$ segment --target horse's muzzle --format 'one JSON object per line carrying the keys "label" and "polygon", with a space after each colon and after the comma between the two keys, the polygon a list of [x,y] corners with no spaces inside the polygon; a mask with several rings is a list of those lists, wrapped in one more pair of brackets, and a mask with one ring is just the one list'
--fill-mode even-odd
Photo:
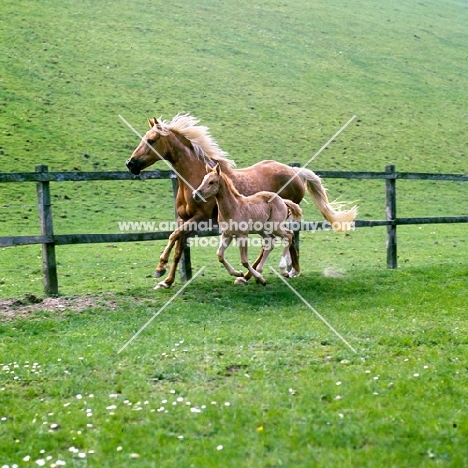
{"label": "horse's muzzle", "polygon": [[135,175],[139,175],[141,171],[140,170],[137,163],[131,158],[130,158],[125,162],[126,166],[131,173]]}
{"label": "horse's muzzle", "polygon": [[198,191],[194,191],[193,193],[193,197],[195,201],[200,201],[204,199],[200,196],[200,195]]}

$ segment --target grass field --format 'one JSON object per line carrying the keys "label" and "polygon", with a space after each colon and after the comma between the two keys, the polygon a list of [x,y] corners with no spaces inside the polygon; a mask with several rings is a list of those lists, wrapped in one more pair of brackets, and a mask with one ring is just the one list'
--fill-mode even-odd
{"label": "grass field", "polygon": [[3,462],[29,466],[22,459],[64,461],[74,466],[337,466],[426,466],[430,463],[464,467],[467,455],[467,356],[466,267],[416,268],[399,271],[360,271],[342,278],[325,278],[318,274],[301,276],[293,284],[356,350],[355,354],[276,278],[265,288],[236,289],[225,275],[199,277],[119,355],[119,351],[173,294],[165,290],[157,297],[146,287],[134,288],[131,294],[101,295],[97,304],[79,313],[62,309],[32,312],[1,323],[3,364],[1,375],[2,410],[1,433]]}
{"label": "grass field", "polygon": [[[207,268],[119,354],[120,350],[183,285],[156,293],[152,274],[163,242],[68,246],[56,248],[61,298],[43,299],[40,246],[0,249],[0,466],[201,467],[468,466],[467,349],[468,246],[465,225],[404,226],[398,229],[399,270],[385,269],[385,233],[382,228],[360,229],[344,236],[328,232],[302,234],[301,246],[302,275],[290,283],[356,350],[356,354],[271,271],[266,271],[267,287],[236,288],[216,260],[214,247],[192,249],[194,271]],[[241,167],[267,158],[304,164],[353,114],[357,119],[311,164],[311,169],[381,171],[388,163],[403,171],[467,173],[466,113],[468,64],[466,22],[468,7],[465,1],[381,2],[367,0],[344,2],[270,1],[136,2],[4,1],[1,9],[0,152],[1,172],[31,172],[36,164],[47,164],[51,170],[121,170],[139,140],[118,118],[119,113],[140,132],[146,131],[146,116],[170,119],[179,112],[192,112]],[[55,233],[118,232],[118,222],[173,220],[172,190],[169,181],[52,183]],[[467,215],[468,200],[466,183],[398,181],[398,216]],[[38,235],[35,184],[0,184],[0,235]],[[361,219],[383,219],[385,195],[383,181],[326,180],[331,196],[359,203]],[[321,219],[313,204],[303,204],[306,220]],[[269,264],[276,268],[279,253],[275,251]],[[235,264],[238,255],[233,249],[227,257]]]}

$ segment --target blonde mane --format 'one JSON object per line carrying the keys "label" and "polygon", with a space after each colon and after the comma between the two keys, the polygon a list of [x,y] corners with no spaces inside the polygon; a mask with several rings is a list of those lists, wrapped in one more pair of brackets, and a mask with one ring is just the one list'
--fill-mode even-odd
{"label": "blonde mane", "polygon": [[227,158],[228,153],[224,152],[210,134],[208,127],[197,125],[200,121],[189,114],[182,114],[178,113],[169,123],[168,121],[154,120],[155,123],[154,130],[166,136],[170,131],[178,133],[182,135],[189,140],[192,145],[196,155],[202,160],[207,163],[211,160],[218,163],[223,167],[234,167],[236,163],[232,160]]}

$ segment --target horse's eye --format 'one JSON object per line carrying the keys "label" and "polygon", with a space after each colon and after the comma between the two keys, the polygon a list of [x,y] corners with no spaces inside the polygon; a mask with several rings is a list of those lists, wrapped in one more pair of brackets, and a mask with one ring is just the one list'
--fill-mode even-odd
{"label": "horse's eye", "polygon": [[215,182],[211,181],[207,184],[209,185],[213,185],[214,183]]}
{"label": "horse's eye", "polygon": [[156,142],[155,141],[154,139],[147,139],[147,144],[152,145]]}

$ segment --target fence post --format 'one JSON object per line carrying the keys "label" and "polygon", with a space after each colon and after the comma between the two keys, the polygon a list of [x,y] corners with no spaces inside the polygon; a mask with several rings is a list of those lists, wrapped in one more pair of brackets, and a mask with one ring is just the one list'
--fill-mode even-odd
{"label": "fence post", "polygon": [[[180,261],[180,273],[181,281],[184,282],[189,280],[192,278],[191,255],[190,248],[187,244],[187,239],[184,240],[183,252]],[[174,201],[175,210],[176,210],[176,200],[178,189],[178,180],[173,177],[172,182]],[[178,218],[177,211],[175,211],[175,216],[176,222]]]}
{"label": "fence post", "polygon": [[[39,181],[37,184],[37,192],[39,216],[40,221],[41,235],[51,238],[51,242],[42,244],[42,264],[44,283],[44,290],[47,295],[59,295],[58,286],[57,267],[56,263],[55,246],[53,239],[54,234],[53,229],[53,225],[52,210],[50,192],[50,181]],[[48,173],[48,166],[44,165],[39,165],[35,167],[35,171],[39,173]]]}
{"label": "fence post", "polygon": [[[397,267],[397,228],[396,224],[387,225],[386,249],[387,247],[387,268],[396,269]],[[391,178],[386,178],[386,221],[395,221],[396,217],[396,176]],[[395,174],[395,165],[389,165],[385,167],[385,172],[391,174]]]}

